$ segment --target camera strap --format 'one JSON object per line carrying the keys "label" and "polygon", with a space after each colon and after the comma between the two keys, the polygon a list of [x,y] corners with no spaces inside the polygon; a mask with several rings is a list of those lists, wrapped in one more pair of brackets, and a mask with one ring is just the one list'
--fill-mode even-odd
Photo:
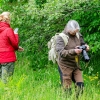
{"label": "camera strap", "polygon": [[77,55],[75,57],[75,61],[78,67],[79,59]]}
{"label": "camera strap", "polygon": [[[79,65],[79,59],[77,54],[75,57],[75,61],[77,65],[78,68]],[[89,62],[88,61],[85,65],[85,68],[83,69],[80,68],[80,70],[84,71],[84,69],[85,71],[88,66]]]}
{"label": "camera strap", "polygon": [[75,59],[75,61],[78,62],[78,56],[76,54]]}

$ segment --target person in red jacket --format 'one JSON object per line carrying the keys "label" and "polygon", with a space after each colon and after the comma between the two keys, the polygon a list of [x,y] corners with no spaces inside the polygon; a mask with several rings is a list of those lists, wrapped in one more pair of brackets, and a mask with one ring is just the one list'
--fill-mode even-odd
{"label": "person in red jacket", "polygon": [[14,63],[16,60],[16,56],[15,52],[16,50],[23,51],[23,48],[19,47],[18,45],[19,41],[18,37],[18,33],[14,33],[14,31],[10,26],[10,12],[2,12],[4,13],[0,14],[0,76],[3,82],[6,83],[8,82],[9,77],[13,75],[14,69]]}

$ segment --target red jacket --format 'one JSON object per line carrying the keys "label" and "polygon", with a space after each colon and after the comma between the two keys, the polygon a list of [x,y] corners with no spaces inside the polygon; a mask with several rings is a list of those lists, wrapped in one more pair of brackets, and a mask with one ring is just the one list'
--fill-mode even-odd
{"label": "red jacket", "polygon": [[4,22],[0,22],[0,63],[11,62],[17,61],[16,60],[16,56],[15,51],[18,50],[18,34],[14,34],[14,32],[12,28],[10,28],[10,25],[8,23]]}

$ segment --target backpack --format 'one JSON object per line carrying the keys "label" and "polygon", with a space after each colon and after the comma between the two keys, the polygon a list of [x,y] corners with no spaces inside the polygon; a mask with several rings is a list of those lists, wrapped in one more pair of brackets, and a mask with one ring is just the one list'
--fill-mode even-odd
{"label": "backpack", "polygon": [[53,63],[57,63],[56,62],[58,58],[58,55],[56,51],[56,40],[58,36],[61,36],[65,44],[65,46],[66,46],[68,42],[68,37],[69,39],[68,35],[66,35],[63,33],[56,33],[50,40],[48,43],[48,48],[49,50],[48,55],[48,59],[52,61]]}
{"label": "backpack", "polygon": [[[56,51],[56,40],[58,36],[61,36],[65,44],[65,46],[66,46],[68,42],[69,36],[63,33],[56,33],[50,40],[48,43],[48,48],[49,50],[48,55],[48,59],[52,61],[54,63],[56,63],[58,59],[58,55]],[[81,33],[76,33],[77,38],[79,39],[80,35],[79,34]]]}

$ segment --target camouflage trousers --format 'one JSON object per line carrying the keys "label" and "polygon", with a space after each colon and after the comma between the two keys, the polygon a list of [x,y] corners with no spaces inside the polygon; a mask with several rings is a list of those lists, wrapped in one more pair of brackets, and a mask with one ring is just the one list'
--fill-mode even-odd
{"label": "camouflage trousers", "polygon": [[14,72],[14,62],[9,62],[11,63],[0,63],[0,77],[4,83],[7,83],[11,75],[12,76]]}

